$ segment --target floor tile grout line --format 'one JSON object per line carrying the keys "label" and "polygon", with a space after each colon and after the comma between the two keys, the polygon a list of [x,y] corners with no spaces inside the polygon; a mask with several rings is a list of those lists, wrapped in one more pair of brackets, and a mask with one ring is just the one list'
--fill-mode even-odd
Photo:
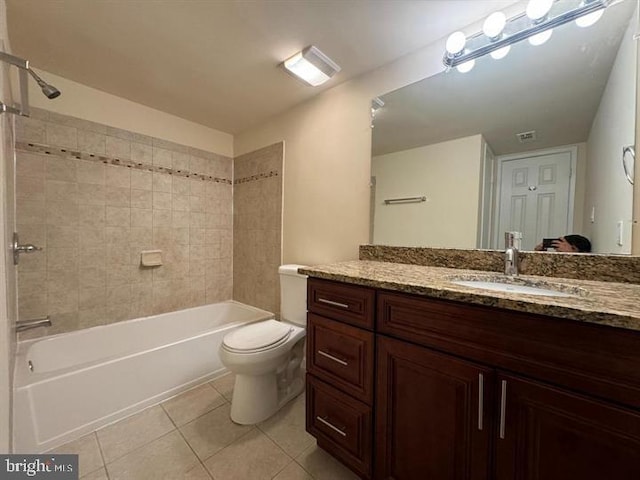
{"label": "floor tile grout line", "polygon": [[208,461],[215,456],[223,451],[249,434],[253,432],[256,428],[255,426],[251,426],[253,427],[245,433],[233,440],[233,441],[209,456],[202,460],[203,463]]}
{"label": "floor tile grout line", "polygon": [[202,461],[204,467],[207,472],[213,480],[223,480],[221,479],[216,479],[212,472],[210,472],[204,463],[223,451],[249,434],[253,432],[257,427],[253,426],[249,431],[237,438],[233,441],[221,449],[211,455]]}
{"label": "floor tile grout line", "polygon": [[97,433],[97,429],[91,433],[95,438],[96,443],[102,460],[102,467],[104,470],[107,477],[107,480],[109,480],[109,474],[107,469],[106,462],[103,451],[102,446],[100,443]]}
{"label": "floor tile grout line", "polygon": [[167,410],[164,405],[164,402],[163,402],[159,404],[159,405],[174,426],[174,429],[178,429],[179,428],[178,426]]}
{"label": "floor tile grout line", "polygon": [[194,449],[189,442],[180,429],[180,428],[176,427],[176,429],[185,443],[192,452],[200,465],[202,466],[204,470],[211,479],[213,479],[213,476],[209,471],[204,464],[204,463],[197,454]]}
{"label": "floor tile grout line", "polygon": [[298,456],[294,458],[294,460],[311,478],[315,480],[315,478],[311,472],[306,468],[297,459],[307,451],[313,447],[319,448],[316,441],[314,441],[314,443],[302,451]]}
{"label": "floor tile grout line", "polygon": [[315,480],[315,478],[310,471],[309,471],[299,462],[295,459],[294,458],[294,462],[307,474],[314,480]]}
{"label": "floor tile grout line", "polygon": [[289,457],[291,460],[282,468],[271,477],[271,480],[275,479],[277,476],[281,473],[289,466],[293,463],[296,463],[294,459],[290,456]]}
{"label": "floor tile grout line", "polygon": [[147,446],[151,443],[156,441],[172,433],[177,430],[177,428],[173,428],[173,429],[147,442],[133,449],[122,455],[121,455],[107,463],[105,463],[105,470],[108,464],[112,464],[118,461],[126,456],[143,448]]}
{"label": "floor tile grout line", "polygon": [[259,432],[278,449],[287,457],[291,460],[272,477],[272,479],[284,470],[292,461],[295,462],[295,458],[294,458],[290,455],[273,439],[265,432],[260,429],[258,425],[258,424],[255,425],[255,429]]}
{"label": "floor tile grout line", "polygon": [[[194,422],[226,405],[230,405],[230,402],[225,399],[224,403],[221,404],[206,412],[201,415],[197,416],[185,423],[180,425],[177,425],[170,416],[169,416],[172,422],[176,427],[176,429],[181,429],[181,428]],[[166,408],[165,410],[163,406],[163,411],[164,409],[166,413]]]}
{"label": "floor tile grout line", "polygon": [[[155,405],[161,406],[165,413],[169,418],[176,428],[180,429],[179,428],[196,420],[197,419],[202,417],[224,405],[231,402],[226,399],[214,386],[209,383],[212,381],[206,381],[171,397]],[[164,404],[185,394],[205,385],[209,386],[223,399],[223,403],[188,421],[181,425],[178,425],[174,420],[169,411],[165,408]]]}
{"label": "floor tile grout line", "polygon": [[[226,400],[227,400],[230,404],[232,400],[227,398],[227,397],[221,390],[216,387],[213,383],[214,382],[232,374],[233,373],[229,372],[228,373],[208,382],[207,383],[213,388]],[[233,393],[233,389],[232,388],[231,393]]]}

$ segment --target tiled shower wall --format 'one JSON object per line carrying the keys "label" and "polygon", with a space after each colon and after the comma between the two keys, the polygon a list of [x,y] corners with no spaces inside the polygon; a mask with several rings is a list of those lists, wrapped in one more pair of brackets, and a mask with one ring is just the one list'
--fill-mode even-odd
{"label": "tiled shower wall", "polygon": [[284,144],[280,142],[234,159],[234,282],[233,295],[235,300],[278,313],[280,308],[278,267],[281,262],[282,192],[282,181]]}
{"label": "tiled shower wall", "polygon": [[[53,328],[32,330],[31,337],[83,328],[230,299],[232,295],[232,184],[233,166],[231,158],[118,129],[41,110],[34,110],[32,118],[19,118],[17,128],[17,220],[21,243],[31,243],[44,247],[44,251],[22,256],[19,267],[19,312],[21,320],[50,315],[53,322]],[[148,249],[162,249],[164,264],[158,267],[141,267],[140,252]]]}

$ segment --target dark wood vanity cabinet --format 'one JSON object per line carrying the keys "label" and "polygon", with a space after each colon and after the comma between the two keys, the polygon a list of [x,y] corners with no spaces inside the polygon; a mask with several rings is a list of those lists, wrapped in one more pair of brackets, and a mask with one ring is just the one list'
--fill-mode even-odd
{"label": "dark wood vanity cabinet", "polygon": [[[374,293],[375,313],[371,317],[373,332],[347,324],[336,314],[326,318],[309,308],[307,427],[322,446],[364,478],[392,480],[482,480],[633,480],[640,480],[640,334],[634,331],[382,290],[363,289]],[[322,423],[329,417],[353,434],[347,438]],[[343,284],[310,279],[310,290],[319,281],[325,293]],[[329,360],[317,350],[325,351],[348,365]]]}
{"label": "dark wood vanity cabinet", "polygon": [[313,279],[308,279],[307,363],[306,422],[307,431],[316,437],[318,444],[363,478],[372,479],[374,376],[374,325],[375,289]]}
{"label": "dark wood vanity cabinet", "polygon": [[[418,479],[428,460],[434,478],[453,479],[541,480],[591,479],[626,480],[640,479],[640,335],[634,332],[565,320],[378,290],[376,328],[378,334],[376,402],[376,478],[402,480]],[[443,450],[420,449],[417,445],[437,445]],[[411,442],[416,445],[410,457],[403,452]],[[415,421],[410,430],[403,426],[411,418]],[[400,408],[413,408],[415,412],[400,412]],[[414,395],[408,402],[405,395]]]}

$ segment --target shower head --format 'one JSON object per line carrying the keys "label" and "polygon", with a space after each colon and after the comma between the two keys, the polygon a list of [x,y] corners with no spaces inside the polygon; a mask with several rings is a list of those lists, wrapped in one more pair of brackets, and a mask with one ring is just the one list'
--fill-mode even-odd
{"label": "shower head", "polygon": [[47,98],[52,99],[57,98],[61,93],[57,88],[47,83],[41,78],[29,67],[27,67],[27,70],[30,74],[33,77],[40,87],[43,93]]}
{"label": "shower head", "polygon": [[0,51],[0,62],[5,62],[18,68],[19,78],[20,104],[15,106],[10,106],[5,104],[0,101],[0,114],[6,112],[28,117],[30,116],[30,112],[28,96],[28,79],[27,72],[33,77],[40,87],[43,93],[47,98],[52,99],[57,98],[61,93],[57,88],[47,83],[34,72],[31,68],[28,60]]}

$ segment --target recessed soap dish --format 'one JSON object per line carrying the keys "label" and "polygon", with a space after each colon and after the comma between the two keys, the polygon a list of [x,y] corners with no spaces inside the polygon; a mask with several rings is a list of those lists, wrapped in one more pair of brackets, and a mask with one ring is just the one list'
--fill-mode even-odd
{"label": "recessed soap dish", "polygon": [[141,252],[141,265],[147,267],[151,267],[160,266],[163,264],[162,259],[162,250],[147,250]]}

